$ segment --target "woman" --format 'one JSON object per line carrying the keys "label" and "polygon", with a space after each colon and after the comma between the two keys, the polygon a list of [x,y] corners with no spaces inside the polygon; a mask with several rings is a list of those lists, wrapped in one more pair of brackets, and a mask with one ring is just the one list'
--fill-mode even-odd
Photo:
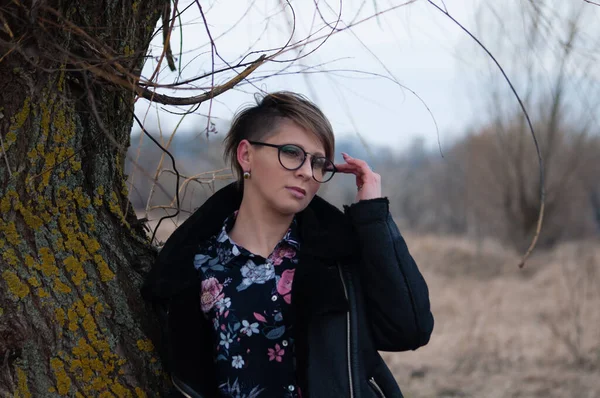
{"label": "woman", "polygon": [[[334,165],[334,137],[330,123],[316,106],[300,95],[288,92],[279,92],[265,96],[260,102],[237,115],[226,138],[225,154],[239,180],[218,191],[174,232],[165,245],[142,290],[144,296],[154,304],[162,326],[161,352],[179,396],[202,397],[402,397],[400,389],[378,352],[413,350],[428,343],[433,326],[427,286],[389,212],[388,199],[381,197],[381,179],[364,161],[343,154],[345,163]],[[328,182],[336,172],[355,175],[357,191],[355,202],[341,211],[315,195],[322,184]]]}

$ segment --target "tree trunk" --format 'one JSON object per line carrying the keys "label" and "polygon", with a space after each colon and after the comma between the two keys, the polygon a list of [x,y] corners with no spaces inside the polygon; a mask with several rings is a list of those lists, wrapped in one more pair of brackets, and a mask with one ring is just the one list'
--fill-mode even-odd
{"label": "tree trunk", "polygon": [[124,152],[129,145],[134,94],[98,78],[86,64],[106,69],[111,65],[107,58],[114,57],[134,76],[139,76],[151,35],[165,4],[164,0],[85,1],[39,0],[35,1],[3,1],[0,13],[0,189],[0,396],[116,396],[121,397],[159,395],[166,387],[166,379],[152,344],[143,331],[152,329],[149,313],[139,294],[142,272],[151,264],[156,254],[129,204],[124,172]]}

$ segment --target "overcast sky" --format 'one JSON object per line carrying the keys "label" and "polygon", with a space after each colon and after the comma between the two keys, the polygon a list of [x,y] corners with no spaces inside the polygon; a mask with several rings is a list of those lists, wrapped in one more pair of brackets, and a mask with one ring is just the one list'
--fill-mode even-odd
{"label": "overcast sky", "polygon": [[[404,149],[416,137],[423,137],[428,147],[437,147],[437,138],[435,125],[426,107],[411,93],[389,79],[368,75],[372,73],[393,78],[418,94],[430,109],[438,125],[442,146],[446,145],[477,122],[478,110],[472,97],[474,90],[473,75],[479,73],[475,61],[482,54],[474,54],[475,47],[465,47],[466,36],[455,24],[425,1],[417,1],[330,37],[318,50],[301,61],[304,66],[322,65],[321,70],[358,70],[365,73],[338,72],[284,75],[257,82],[255,87],[247,83],[218,97],[209,109],[215,120],[229,120],[240,107],[253,101],[252,94],[260,89],[270,91],[285,89],[303,93],[320,106],[331,121],[337,136],[361,134],[367,141],[388,146],[395,149]],[[229,62],[233,62],[249,48],[264,49],[281,46],[289,36],[290,8],[282,13],[280,1],[257,1],[247,14],[248,2],[235,8],[230,1],[202,2],[213,39],[227,31],[216,43],[219,54]],[[210,71],[211,59],[205,28],[196,5],[182,15],[184,41],[180,41],[179,25],[175,27],[171,43],[175,56],[179,58],[179,45],[183,47],[183,77],[190,77]],[[296,14],[296,40],[306,37],[312,23],[314,32],[325,25],[318,16],[313,24],[314,2],[297,0],[290,2]],[[474,29],[474,16],[479,0],[445,0],[448,11],[466,26]],[[352,20],[363,2],[358,19],[373,15],[373,1],[343,0],[341,28]],[[194,114],[186,116],[180,129],[204,129],[206,122],[202,114],[209,114],[208,101]],[[156,124],[157,107],[149,107],[148,101],[140,100],[135,108],[138,115],[147,115],[147,126]],[[320,1],[323,18],[334,24],[339,2],[331,0],[327,3]],[[159,110],[162,132],[171,131],[181,118]],[[158,77],[161,83],[173,82],[178,74],[163,70]],[[283,64],[271,63],[260,67],[257,76],[281,68]],[[158,56],[162,48],[160,36],[153,43],[153,55]],[[380,11],[401,1],[377,1]],[[149,77],[157,62],[146,63],[143,75]],[[179,96],[195,94],[199,92],[180,90],[171,94]],[[216,84],[227,79],[230,75],[217,77]],[[283,54],[280,59],[293,57],[294,53]],[[180,11],[191,2],[180,2]],[[225,131],[220,131],[218,138],[222,138]]]}

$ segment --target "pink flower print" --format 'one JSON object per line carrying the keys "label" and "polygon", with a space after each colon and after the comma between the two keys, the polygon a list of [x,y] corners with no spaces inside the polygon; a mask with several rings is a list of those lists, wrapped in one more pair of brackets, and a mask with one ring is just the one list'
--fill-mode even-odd
{"label": "pink flower print", "polygon": [[266,323],[266,320],[264,316],[258,313],[254,312],[253,314],[255,318],[259,321],[264,323],[265,321]]}
{"label": "pink flower print", "polygon": [[268,348],[268,352],[269,360],[270,361],[276,360],[278,362],[282,362],[283,356],[285,351],[281,348],[279,344],[276,344],[274,349],[270,348]]}
{"label": "pink flower print", "polygon": [[277,286],[277,290],[287,304],[291,304],[291,294],[292,286],[295,270],[284,270],[278,282]]}
{"label": "pink flower print", "polygon": [[291,258],[295,257],[296,253],[296,252],[293,248],[289,247],[278,247],[273,253],[271,257],[274,265],[279,265],[282,263],[284,258]]}
{"label": "pink flower print", "polygon": [[203,312],[206,313],[210,311],[216,303],[219,300],[224,297],[224,293],[222,293],[223,286],[219,283],[217,279],[212,277],[202,281],[201,286],[202,289],[201,294],[201,307]]}

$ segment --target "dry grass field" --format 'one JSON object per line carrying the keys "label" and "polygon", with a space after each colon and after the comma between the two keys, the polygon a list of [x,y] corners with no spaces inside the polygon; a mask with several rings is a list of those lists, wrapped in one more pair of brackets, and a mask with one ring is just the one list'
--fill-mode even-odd
{"label": "dry grass field", "polygon": [[407,235],[407,241],[428,282],[436,325],[429,345],[413,352],[383,354],[408,398],[443,397],[474,397],[489,398],[512,397],[539,397],[584,398],[600,397],[600,245],[598,241],[565,243],[548,252],[537,252],[523,270],[518,269],[519,255],[493,242],[484,242],[479,246],[462,238]]}
{"label": "dry grass field", "polygon": [[[461,238],[405,234],[405,238],[429,285],[435,324],[433,336],[428,345],[414,352],[382,353],[390,366],[407,398],[439,398],[462,397],[484,398],[533,397],[588,398],[600,397],[600,241],[567,242],[549,251],[536,251],[524,269],[518,269],[519,254],[493,241],[474,242]],[[164,241],[175,227],[171,221],[164,221],[157,236]]]}

